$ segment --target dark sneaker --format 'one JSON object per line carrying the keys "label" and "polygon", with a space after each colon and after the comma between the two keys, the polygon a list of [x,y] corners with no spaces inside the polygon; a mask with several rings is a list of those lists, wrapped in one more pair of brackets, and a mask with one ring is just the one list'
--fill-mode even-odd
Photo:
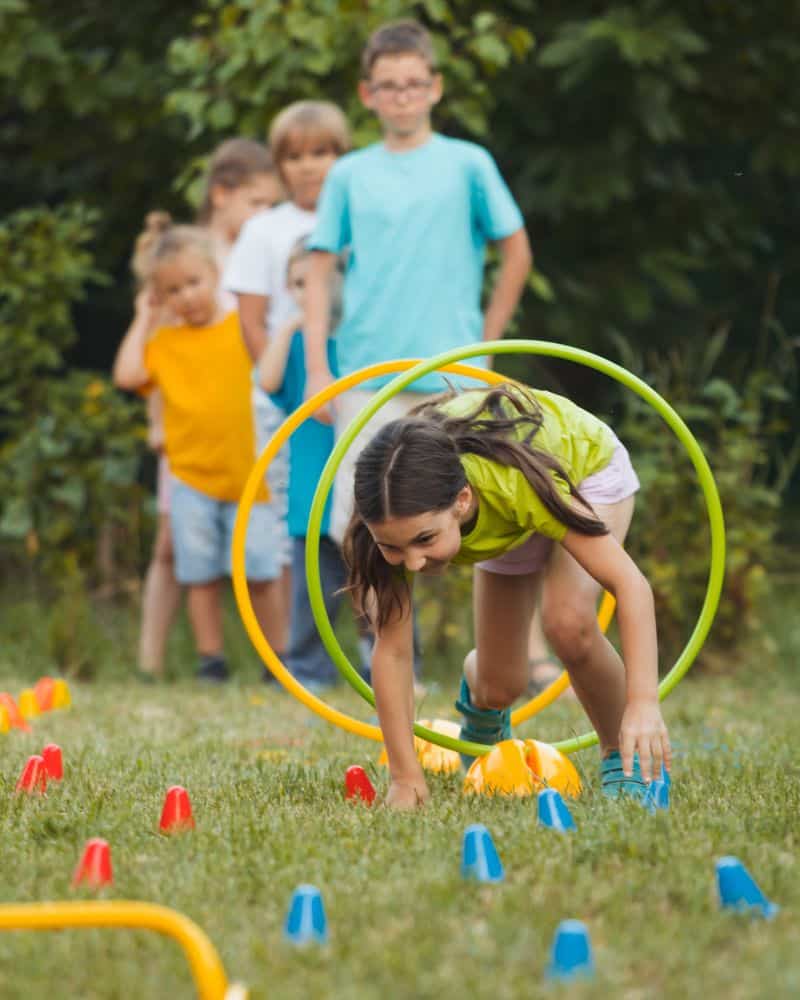
{"label": "dark sneaker", "polygon": [[200,665],[196,673],[197,680],[213,683],[222,683],[228,680],[230,675],[227,665],[224,658],[220,656],[207,656],[201,658]]}

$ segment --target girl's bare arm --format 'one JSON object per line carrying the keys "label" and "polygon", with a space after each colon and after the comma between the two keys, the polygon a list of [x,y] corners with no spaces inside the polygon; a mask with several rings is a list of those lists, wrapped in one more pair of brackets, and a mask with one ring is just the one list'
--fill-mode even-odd
{"label": "girl's bare arm", "polygon": [[148,383],[151,379],[144,363],[145,346],[154,328],[157,318],[157,309],[152,299],[152,293],[146,288],[137,293],[135,315],[117,351],[112,370],[113,383],[122,389],[135,390]]}
{"label": "girl's bare arm", "polygon": [[413,734],[414,712],[413,683],[413,649],[412,612],[409,595],[401,616],[382,629],[376,638],[372,663],[372,677],[378,715],[387,752],[391,782],[386,804],[400,808],[415,808],[429,797],[424,775],[415,752]]}

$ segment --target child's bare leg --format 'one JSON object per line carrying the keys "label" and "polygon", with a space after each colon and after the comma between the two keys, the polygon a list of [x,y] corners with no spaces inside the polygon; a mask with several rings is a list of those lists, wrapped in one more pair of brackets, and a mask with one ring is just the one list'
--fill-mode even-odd
{"label": "child's bare leg", "polygon": [[222,655],[223,644],[221,586],[221,579],[189,586],[188,602],[189,614],[198,654],[202,657],[214,657]]}
{"label": "child's bare leg", "polygon": [[[573,687],[598,734],[602,753],[619,748],[619,730],[625,705],[626,690],[624,665],[618,653],[597,626],[596,612],[601,586],[562,548],[557,546],[552,555],[544,583],[542,607],[545,636],[568,670]],[[634,498],[630,497],[620,503],[607,506],[595,505],[596,512],[619,541],[623,542],[633,514]]]}
{"label": "child's bare leg", "polygon": [[473,596],[476,646],[465,658],[464,671],[470,689],[473,705],[479,708],[503,709],[509,706],[525,691],[528,680],[528,648],[531,620],[541,587],[541,573],[518,575],[503,575],[476,568],[474,572]]}
{"label": "child's bare leg", "polygon": [[144,673],[159,675],[163,673],[166,646],[170,630],[180,605],[181,589],[174,575],[173,549],[169,514],[159,514],[157,531],[152,558],[145,577],[142,599],[142,615],[139,646],[139,669]]}
{"label": "child's bare leg", "polygon": [[285,599],[285,590],[284,577],[282,576],[274,580],[258,581],[247,581],[255,615],[268,642],[280,657],[288,646],[288,617]]}

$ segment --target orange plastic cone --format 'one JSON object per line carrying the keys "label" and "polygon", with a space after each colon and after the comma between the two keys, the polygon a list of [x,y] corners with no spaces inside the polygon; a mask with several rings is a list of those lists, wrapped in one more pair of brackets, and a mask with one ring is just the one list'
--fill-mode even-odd
{"label": "orange plastic cone", "polygon": [[38,680],[34,687],[34,691],[41,711],[46,712],[51,710],[53,706],[53,699],[54,679],[48,676],[44,676]]}
{"label": "orange plastic cone", "polygon": [[59,781],[63,779],[63,761],[61,748],[56,744],[47,744],[42,751],[42,756],[47,776],[51,780]]}
{"label": "orange plastic cone", "polygon": [[51,707],[54,709],[65,709],[70,707],[71,703],[71,696],[69,687],[66,680],[59,678],[53,682]]}
{"label": "orange plastic cone", "polygon": [[159,826],[160,831],[164,833],[177,833],[194,828],[195,822],[193,817],[191,803],[186,789],[181,786],[173,786],[168,789],[163,806]]}
{"label": "orange plastic cone", "polygon": [[38,717],[41,713],[39,704],[33,689],[29,688],[21,691],[18,700],[19,711],[25,721]]}
{"label": "orange plastic cone", "polygon": [[28,794],[45,794],[47,782],[47,774],[43,757],[39,755],[33,755],[28,759],[18,780],[15,788],[16,792],[24,792]]}
{"label": "orange plastic cone", "polygon": [[9,723],[12,728],[17,728],[26,731],[30,731],[30,727],[20,713],[16,703],[12,696],[6,692],[0,692],[0,703],[7,711]]}
{"label": "orange plastic cone", "polygon": [[108,885],[113,884],[113,876],[109,843],[101,838],[93,838],[86,842],[83,853],[73,874],[72,883],[73,888],[84,883],[95,889]]}

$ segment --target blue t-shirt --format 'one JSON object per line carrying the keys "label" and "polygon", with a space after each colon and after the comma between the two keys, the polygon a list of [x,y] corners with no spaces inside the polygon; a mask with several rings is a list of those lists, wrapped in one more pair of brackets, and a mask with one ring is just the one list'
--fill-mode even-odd
{"label": "blue t-shirt", "polygon": [[[288,530],[291,537],[305,537],[313,499],[320,476],[334,445],[334,428],[309,417],[293,434],[290,441],[290,464],[288,494]],[[305,351],[302,332],[298,330],[292,335],[282,386],[269,397],[289,415],[303,403],[306,381]],[[332,373],[337,376],[336,343],[331,337],[328,341],[328,362]],[[331,496],[329,495],[323,516],[321,534],[328,534]]]}
{"label": "blue t-shirt", "polygon": [[[337,253],[348,246],[350,251],[345,276],[343,318],[336,332],[337,352],[342,376],[379,361],[429,357],[446,350],[481,340],[483,324],[480,302],[486,242],[507,237],[524,226],[521,214],[491,155],[479,145],[434,134],[425,144],[407,152],[390,152],[382,142],[342,157],[328,173],[318,206],[318,219],[309,244],[314,249]],[[432,374],[413,384],[413,390],[429,392],[442,389],[441,379]],[[387,382],[387,378],[369,383],[373,386]]]}

